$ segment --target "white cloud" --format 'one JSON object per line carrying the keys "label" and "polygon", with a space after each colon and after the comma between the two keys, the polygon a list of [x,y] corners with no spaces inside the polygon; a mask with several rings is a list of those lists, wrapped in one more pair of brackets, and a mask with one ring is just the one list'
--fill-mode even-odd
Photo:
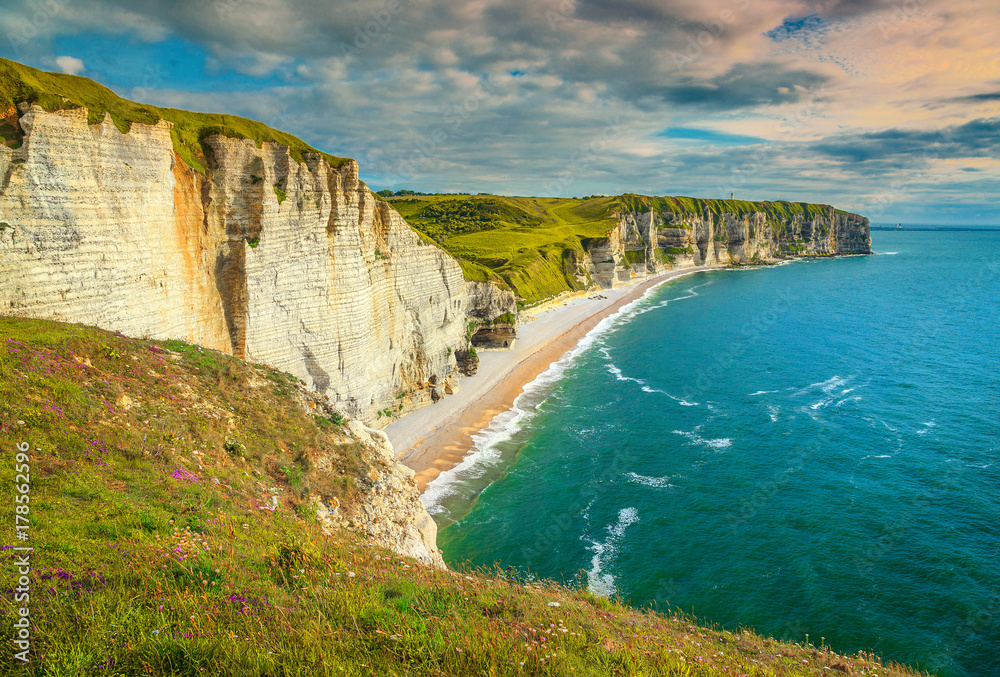
{"label": "white cloud", "polygon": [[59,56],[54,60],[63,73],[74,75],[78,75],[85,70],[84,62],[79,58],[68,56]]}

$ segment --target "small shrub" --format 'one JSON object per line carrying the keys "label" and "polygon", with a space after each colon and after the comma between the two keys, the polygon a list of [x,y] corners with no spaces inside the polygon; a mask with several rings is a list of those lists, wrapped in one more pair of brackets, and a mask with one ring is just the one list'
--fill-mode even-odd
{"label": "small shrub", "polygon": [[223,446],[226,451],[233,456],[242,457],[246,454],[246,446],[237,441],[227,438]]}
{"label": "small shrub", "polygon": [[285,191],[280,187],[280,184],[274,184],[274,191],[278,201],[279,205],[286,199],[287,199],[287,195]]}
{"label": "small shrub", "polygon": [[320,428],[324,429],[336,426],[337,427],[342,426],[345,420],[343,416],[333,411],[329,416],[325,416],[317,415],[313,417],[316,423]]}

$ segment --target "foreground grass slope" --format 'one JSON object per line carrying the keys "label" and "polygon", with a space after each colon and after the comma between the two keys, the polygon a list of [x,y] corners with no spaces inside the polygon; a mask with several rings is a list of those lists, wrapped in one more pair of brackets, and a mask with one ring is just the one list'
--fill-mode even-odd
{"label": "foreground grass slope", "polygon": [[192,112],[137,103],[121,98],[109,89],[85,77],[41,71],[0,57],[0,141],[15,149],[20,145],[22,133],[16,124],[17,114],[16,104],[24,102],[35,103],[48,111],[87,108],[90,124],[99,124],[107,113],[121,132],[128,132],[132,123],[154,124],[162,119],[173,123],[171,134],[175,152],[190,166],[203,173],[207,168],[206,153],[211,150],[201,142],[213,133],[236,138],[251,138],[259,148],[262,142],[277,142],[287,145],[296,160],[303,161],[302,152],[320,153],[333,167],[340,167],[350,160],[320,152],[294,136],[271,128],[262,123],[231,115]]}
{"label": "foreground grass slope", "polygon": [[615,197],[559,198],[512,197],[488,195],[409,195],[386,198],[415,229],[434,240],[460,261],[467,278],[477,280],[495,279],[504,282],[529,306],[563,292],[587,287],[589,280],[579,278],[579,266],[589,242],[605,237],[618,221],[619,214],[655,211],[660,214],[672,213],[678,216],[733,213],[739,217],[760,212],[776,223],[784,224],[799,215],[808,220],[828,213],[830,206],[803,203],[702,199],[683,197],[654,197],[627,194]]}
{"label": "foreground grass slope", "polygon": [[[915,673],[868,656],[841,657],[824,648],[773,641],[746,631],[732,633],[705,627],[682,614],[641,611],[554,584],[505,579],[500,571],[438,571],[375,548],[348,529],[325,536],[310,509],[310,495],[338,496],[345,504],[358,499],[366,481],[366,451],[329,417],[314,414],[309,398],[290,375],[176,342],[139,341],[81,326],[0,317],[0,438],[5,458],[0,474],[8,498],[0,503],[0,523],[4,524],[2,621],[8,629],[16,611],[12,603],[14,526],[12,491],[15,443],[30,442],[30,506],[32,663],[21,667],[3,658],[4,675],[378,675],[744,675],[754,677],[843,674],[900,677]],[[338,459],[329,472],[318,472],[311,462],[322,451]]]}

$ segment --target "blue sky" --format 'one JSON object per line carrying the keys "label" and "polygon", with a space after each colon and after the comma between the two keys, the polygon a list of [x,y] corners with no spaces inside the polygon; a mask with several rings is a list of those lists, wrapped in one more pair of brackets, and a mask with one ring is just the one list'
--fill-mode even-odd
{"label": "blue sky", "polygon": [[825,202],[865,214],[877,222],[1000,223],[1000,46],[1000,15],[977,0],[500,0],[363,0],[335,3],[320,0],[53,0],[44,2],[5,2],[0,18],[0,55],[37,67],[89,76],[129,98],[159,105],[244,115],[292,132],[325,151],[356,158],[370,186],[423,190],[572,195],[629,192]]}

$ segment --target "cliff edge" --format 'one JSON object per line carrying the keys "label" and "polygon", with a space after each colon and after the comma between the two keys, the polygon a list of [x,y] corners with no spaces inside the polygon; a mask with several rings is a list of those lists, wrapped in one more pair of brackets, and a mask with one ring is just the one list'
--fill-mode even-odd
{"label": "cliff edge", "polygon": [[24,138],[17,149],[0,144],[0,302],[5,314],[90,323],[130,335],[160,339],[177,338],[287,370],[327,396],[341,412],[373,424],[440,398],[457,374],[456,353],[465,348],[469,296],[460,266],[442,250],[417,235],[393,209],[375,197],[361,180],[353,160],[336,167],[307,150],[299,163],[284,144],[214,135],[205,138],[212,171],[205,175],[188,166],[172,147],[170,123],[134,124],[123,134],[109,118],[92,126],[86,109],[46,111],[37,104],[23,104],[19,124]]}

